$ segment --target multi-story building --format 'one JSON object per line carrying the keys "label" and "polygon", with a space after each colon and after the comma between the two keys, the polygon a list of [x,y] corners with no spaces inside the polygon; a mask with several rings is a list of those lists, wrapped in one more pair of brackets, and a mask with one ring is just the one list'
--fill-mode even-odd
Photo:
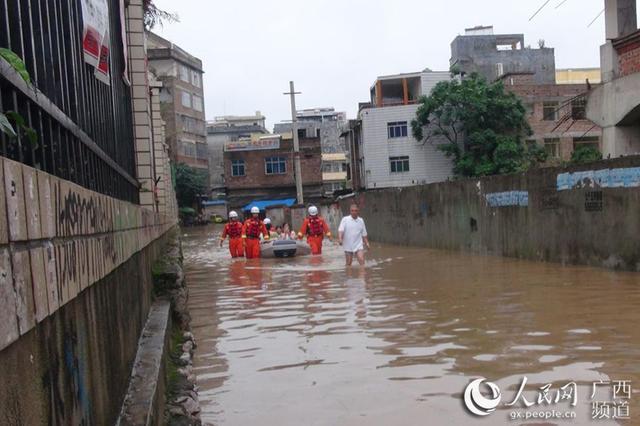
{"label": "multi-story building", "polygon": [[[322,166],[323,188],[325,196],[330,196],[337,190],[346,189],[348,181],[348,149],[341,135],[342,131],[346,125],[347,121],[345,112],[338,112],[333,108],[311,108],[297,111],[298,129],[298,134],[300,138],[311,137],[320,137],[322,152]],[[292,126],[290,122],[285,122],[274,125],[274,134],[290,134]]]}
{"label": "multi-story building", "polygon": [[[224,148],[224,159],[225,179],[227,191],[227,199],[230,208],[240,208],[251,202],[260,200],[296,198],[296,190],[294,172],[293,141],[291,135],[267,135],[255,140],[242,140],[226,142]],[[321,197],[322,193],[321,162],[321,149],[319,137],[306,137],[300,139],[300,153],[303,191],[306,200]]]}
{"label": "multi-story building", "polygon": [[362,154],[363,149],[361,128],[362,130],[362,123],[360,119],[351,119],[343,130],[342,134],[349,152],[349,165],[348,170],[349,174],[348,179],[348,187],[355,191],[365,189],[364,182],[364,158]]}
{"label": "multi-story building", "polygon": [[162,118],[166,125],[165,130],[166,141],[169,147],[172,161],[185,164],[208,172],[208,156],[206,140],[206,127],[204,107],[203,80],[202,81],[203,70],[202,61],[169,41],[149,31],[148,36],[148,61],[150,70],[163,85],[160,91],[161,111]]}
{"label": "multi-story building", "polygon": [[548,155],[548,162],[552,164],[557,162],[570,160],[572,154],[575,149],[581,147],[593,147],[600,150],[601,129],[586,117],[586,102],[587,84],[538,84],[534,82],[533,73],[518,73],[506,74],[500,77],[507,91],[512,92],[522,100],[527,112],[527,119],[533,133],[526,141],[527,144],[536,144],[544,147]]}
{"label": "multi-story building", "polygon": [[605,8],[606,43],[600,48],[603,85],[593,88],[588,97],[587,117],[603,128],[603,154],[607,157],[615,157],[640,153],[640,32],[637,26],[637,0],[606,0]]}
{"label": "multi-story building", "polygon": [[265,127],[266,118],[257,110],[255,115],[241,116],[225,116],[215,117],[214,120],[207,122],[207,139],[209,159],[209,175],[210,187],[214,193],[223,193],[225,186],[224,147],[227,142],[246,141],[254,141],[269,133]]}
{"label": "multi-story building", "polygon": [[[519,97],[527,110],[527,119],[533,132],[526,143],[543,145],[548,154],[550,163],[569,160],[575,148],[586,146],[600,148],[601,129],[585,116],[586,94],[592,84],[597,84],[599,79],[598,69],[559,70],[555,69],[554,49],[541,46],[538,50],[524,46],[524,36],[520,34],[495,35],[492,27],[476,27],[465,31],[465,35],[456,37],[451,46],[451,65],[466,73],[477,72],[491,82],[501,80],[506,89]],[[564,83],[558,84],[557,79]]]}
{"label": "multi-story building", "polygon": [[[452,162],[436,147],[445,140],[436,138],[426,143],[416,141],[412,135],[411,121],[415,118],[419,96],[428,95],[438,82],[450,80],[450,72],[435,72],[427,69],[421,72],[378,77],[371,89],[371,103],[362,105],[359,112],[359,124],[355,124],[361,148],[356,155],[360,157],[354,160],[360,170],[354,170],[352,175],[359,174],[362,187],[367,189],[408,186],[436,182],[446,180],[452,176]],[[348,138],[350,144],[353,144],[353,133]],[[345,133],[349,136],[349,128]]]}
{"label": "multi-story building", "polygon": [[485,27],[481,26],[465,29],[465,34],[456,37],[451,44],[451,52],[450,65],[465,74],[478,73],[488,81],[492,81],[505,74],[525,72],[532,72],[535,84],[552,84],[556,83],[554,49],[545,47],[541,41],[539,48],[533,48],[526,46],[523,34],[507,34],[495,35],[492,26]]}

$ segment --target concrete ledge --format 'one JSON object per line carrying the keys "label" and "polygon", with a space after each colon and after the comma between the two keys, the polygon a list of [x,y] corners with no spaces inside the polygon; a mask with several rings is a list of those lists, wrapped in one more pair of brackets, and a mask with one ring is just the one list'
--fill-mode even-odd
{"label": "concrete ledge", "polygon": [[167,345],[170,314],[170,302],[166,300],[159,300],[152,305],[145,327],[139,340],[139,345],[128,388],[117,425],[141,425],[162,424],[164,391],[162,385],[164,381],[164,358]]}

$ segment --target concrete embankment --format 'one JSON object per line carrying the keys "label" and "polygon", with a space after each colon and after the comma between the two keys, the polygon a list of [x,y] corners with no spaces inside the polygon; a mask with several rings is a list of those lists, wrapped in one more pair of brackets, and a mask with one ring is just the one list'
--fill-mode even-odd
{"label": "concrete embankment", "polygon": [[153,265],[153,290],[156,300],[152,306],[144,329],[140,338],[136,358],[134,363],[128,388],[117,425],[197,425],[202,424],[199,417],[200,409],[195,376],[193,372],[192,358],[196,347],[195,339],[190,331],[190,317],[187,306],[188,294],[184,279],[181,243],[178,233],[171,233],[163,254]]}
{"label": "concrete embankment", "polygon": [[346,215],[351,202],[359,203],[372,240],[380,242],[453,250],[571,264],[582,264],[640,272],[640,157],[636,156],[591,163],[587,165],[538,169],[522,174],[460,180],[407,188],[368,191],[340,201],[341,212]]}

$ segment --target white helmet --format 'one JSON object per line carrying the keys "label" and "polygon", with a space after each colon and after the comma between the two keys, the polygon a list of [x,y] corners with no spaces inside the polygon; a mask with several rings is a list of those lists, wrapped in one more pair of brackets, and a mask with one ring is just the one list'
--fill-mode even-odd
{"label": "white helmet", "polygon": [[263,222],[266,225],[271,224],[271,220],[269,218],[265,218]]}
{"label": "white helmet", "polygon": [[314,216],[318,215],[318,208],[315,206],[310,206],[308,210],[309,215]]}
{"label": "white helmet", "polygon": [[250,211],[252,215],[253,214],[258,214],[260,213],[260,209],[256,206],[255,206],[253,207],[252,207]]}
{"label": "white helmet", "polygon": [[236,211],[230,211],[229,214],[229,218],[238,218],[238,215]]}

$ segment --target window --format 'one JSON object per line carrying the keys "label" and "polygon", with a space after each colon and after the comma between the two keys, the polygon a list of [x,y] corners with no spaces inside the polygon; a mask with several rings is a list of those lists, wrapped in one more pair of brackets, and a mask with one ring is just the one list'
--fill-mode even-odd
{"label": "window", "polygon": [[265,172],[267,175],[278,174],[286,174],[286,159],[283,157],[269,157],[265,159]]}
{"label": "window", "polygon": [[201,77],[199,72],[197,71],[192,71],[192,82],[193,86],[200,87],[201,87]]}
{"label": "window", "polygon": [[196,143],[196,149],[197,157],[202,159],[207,158],[209,153],[208,149],[208,145],[205,143]]}
{"label": "window", "polygon": [[193,109],[199,112],[202,112],[203,110],[203,99],[199,96],[193,95]]}
{"label": "window", "polygon": [[340,182],[331,182],[333,183],[328,183],[324,185],[324,189],[325,193],[329,194],[333,194],[335,191],[339,191],[343,189],[344,189],[344,183]]}
{"label": "window", "polygon": [[594,148],[600,151],[599,140],[599,136],[593,136],[591,137],[577,137],[573,138],[573,147],[575,151],[577,148],[586,147]]}
{"label": "window", "polygon": [[306,138],[306,129],[298,129],[297,131],[299,140],[300,139],[302,139]]}
{"label": "window", "polygon": [[195,158],[196,156],[196,146],[194,141],[190,141],[184,140],[182,142],[182,152],[184,156],[189,157]]}
{"label": "window", "polygon": [[190,108],[192,107],[191,100],[191,94],[187,92],[183,91],[181,95],[181,102],[184,107]]}
{"label": "window", "polygon": [[185,115],[178,115],[179,118],[182,124],[182,131],[190,133],[198,134],[202,135],[206,133],[206,127],[205,129],[206,124],[203,120],[199,120]]}
{"label": "window", "polygon": [[546,102],[543,102],[543,120],[546,121],[556,121],[558,116],[558,102],[556,101],[550,101]]}
{"label": "window", "polygon": [[231,173],[232,176],[235,177],[245,176],[245,161],[241,159],[239,160],[232,160]]}
{"label": "window", "polygon": [[571,101],[571,114],[573,120],[586,120],[586,98],[583,96],[580,97],[575,99]]}
{"label": "window", "polygon": [[560,158],[560,138],[545,138],[544,141],[544,147],[546,152],[550,158],[554,158],[556,159]]}
{"label": "window", "polygon": [[390,167],[391,173],[400,173],[409,172],[410,168],[409,167],[409,156],[402,156],[400,157],[389,157]]}
{"label": "window", "polygon": [[189,82],[190,81],[189,74],[189,70],[186,66],[182,65],[179,65],[179,79],[185,82]]}
{"label": "window", "polygon": [[394,138],[407,137],[408,135],[408,130],[407,121],[401,122],[390,122],[387,124],[388,130],[388,138],[390,139]]}

